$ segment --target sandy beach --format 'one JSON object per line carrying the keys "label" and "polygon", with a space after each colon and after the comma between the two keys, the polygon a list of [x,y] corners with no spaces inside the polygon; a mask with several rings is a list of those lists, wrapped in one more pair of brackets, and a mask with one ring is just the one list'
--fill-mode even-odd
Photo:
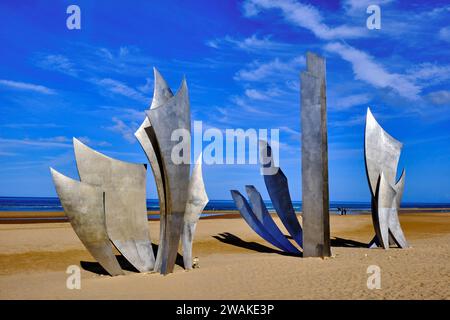
{"label": "sandy beach", "polygon": [[[128,270],[125,276],[112,277],[99,274],[99,266],[85,249],[68,223],[0,224],[0,299],[450,299],[450,213],[401,213],[400,219],[407,238],[412,248],[402,250],[395,248],[387,250],[365,248],[374,234],[370,215],[331,216],[332,259],[301,258],[284,254],[261,239],[240,218],[228,219],[221,218],[203,219],[199,222],[194,244],[194,256],[198,256],[200,268],[187,272],[177,265],[174,273],[167,276],[156,274],[139,274]],[[66,268],[71,265],[81,265],[81,290],[70,290],[66,288]],[[371,290],[367,289],[367,269],[372,264],[381,268],[381,290]],[[159,221],[149,221],[149,228],[153,242],[157,242]],[[282,230],[287,233],[276,218]]]}

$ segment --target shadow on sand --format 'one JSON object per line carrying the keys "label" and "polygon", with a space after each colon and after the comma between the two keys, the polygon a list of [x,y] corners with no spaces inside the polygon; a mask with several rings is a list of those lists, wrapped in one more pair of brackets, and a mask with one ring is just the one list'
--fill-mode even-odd
{"label": "shadow on sand", "polygon": [[363,243],[358,241],[347,239],[336,237],[335,237],[331,239],[331,246],[333,247],[337,247],[356,248],[367,248],[370,246],[366,243]]}
{"label": "shadow on sand", "polygon": [[227,244],[239,247],[246,249],[263,253],[273,253],[282,255],[287,256],[294,256],[298,257],[302,255],[284,252],[280,250],[274,249],[258,243],[254,242],[249,242],[245,241],[238,237],[228,232],[225,232],[218,235],[212,237],[215,239]]}
{"label": "shadow on sand", "polygon": [[[107,271],[97,262],[87,261],[80,261],[80,265],[84,270],[95,273],[101,275],[109,275]],[[125,271],[133,272],[138,273],[139,271],[123,256],[120,254],[115,256],[121,268]],[[181,267],[184,268],[183,257],[178,252],[177,254],[176,260],[175,264]],[[152,248],[156,259],[158,249],[158,245],[152,243]]]}

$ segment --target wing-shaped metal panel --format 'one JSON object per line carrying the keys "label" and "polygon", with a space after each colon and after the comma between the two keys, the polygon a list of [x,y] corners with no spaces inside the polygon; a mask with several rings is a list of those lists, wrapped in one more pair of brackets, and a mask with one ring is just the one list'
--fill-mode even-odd
{"label": "wing-shaped metal panel", "polygon": [[206,192],[202,174],[202,154],[200,154],[193,169],[189,183],[188,192],[188,198],[186,204],[183,229],[181,236],[183,251],[183,258],[185,269],[192,269],[192,253],[193,239],[197,223],[204,208],[207,204],[209,200]]}
{"label": "wing-shaped metal panel", "polygon": [[[179,141],[173,141],[172,135],[176,129],[189,133],[190,140],[190,110],[188,92],[186,81],[183,80],[181,87],[175,96],[170,99],[163,105],[147,111],[147,115],[153,127],[161,155],[164,174],[164,181],[166,200],[166,219],[165,234],[162,247],[160,248],[163,259],[161,266],[161,273],[166,274],[172,272],[174,267],[184,219],[184,213],[186,204],[189,179],[190,167],[190,163],[175,163],[172,158],[172,152],[175,146],[179,144]],[[189,156],[190,162],[190,141],[182,151],[184,156],[185,151]]]}
{"label": "wing-shaped metal panel", "polygon": [[260,194],[254,186],[248,185],[246,189],[251,205],[254,214],[258,220],[262,225],[267,232],[281,245],[284,251],[292,253],[301,254],[301,252],[288,240],[280,230],[272,218],[266,207],[262,198]]}
{"label": "wing-shaped metal panel", "polygon": [[129,163],[110,158],[88,147],[74,137],[74,146],[78,171],[81,181],[98,186],[105,191],[105,212],[107,231],[110,239],[123,256],[137,269],[142,272],[153,270],[155,260],[149,235],[146,202],[146,165]]}
{"label": "wing-shaped metal panel", "polygon": [[284,251],[284,247],[268,232],[255,215],[247,201],[238,190],[231,190],[231,194],[234,201],[236,205],[242,216],[249,226],[261,237],[276,247]]}
{"label": "wing-shaped metal panel", "polygon": [[75,232],[84,245],[91,254],[110,275],[114,276],[124,274],[120,266],[113,253],[111,244],[108,237],[106,229],[104,210],[104,192],[100,187],[91,185],[68,178],[50,167],[53,180],[58,195],[65,212]]}
{"label": "wing-shaped metal panel", "polygon": [[[165,237],[166,217],[165,198],[164,175],[161,155],[154,130],[147,116],[139,128],[135,133],[135,135],[146,155],[152,169],[154,177],[158,195],[160,211],[160,238],[159,246],[160,248],[164,246],[163,242]],[[150,110],[161,106],[173,97],[173,93],[165,80],[156,68],[154,68],[154,91]],[[161,271],[162,255],[163,250],[158,250],[154,268],[155,271]]]}
{"label": "wing-shaped metal panel", "polygon": [[402,144],[387,133],[383,129],[378,123],[368,107],[366,119],[365,138],[365,165],[372,195],[375,197],[378,182],[381,172],[383,172],[388,183],[389,183],[393,186],[395,183],[397,168],[402,146]]}
{"label": "wing-shaped metal panel", "polygon": [[260,140],[259,143],[261,164],[263,168],[262,172],[264,176],[264,181],[270,197],[273,206],[283,224],[296,243],[301,247],[303,242],[303,233],[292,203],[289,190],[288,181],[281,168],[275,167],[274,160],[273,160],[271,147],[264,141]]}

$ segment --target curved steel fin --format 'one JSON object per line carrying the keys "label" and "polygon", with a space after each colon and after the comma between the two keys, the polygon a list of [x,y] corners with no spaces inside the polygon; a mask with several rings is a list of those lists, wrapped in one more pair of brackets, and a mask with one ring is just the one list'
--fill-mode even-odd
{"label": "curved steel fin", "polygon": [[111,241],[121,253],[135,268],[141,272],[151,271],[154,266],[155,259],[149,235],[146,202],[146,165],[129,163],[110,158],[88,147],[74,137],[74,147],[78,171],[81,181],[98,186],[105,192],[105,212],[107,231]]}
{"label": "curved steel fin", "polygon": [[273,206],[283,224],[296,243],[301,247],[303,246],[303,232],[292,204],[289,190],[288,181],[281,168],[275,167],[271,148],[266,141],[260,140],[259,143],[261,164],[262,166],[262,172],[264,176],[264,181],[270,197]]}
{"label": "curved steel fin", "polygon": [[[166,199],[166,211],[165,232],[164,237],[160,241],[162,244],[159,249],[163,259],[160,272],[166,274],[173,271],[174,266],[180,240],[181,230],[183,225],[189,180],[190,166],[190,112],[188,91],[185,79],[184,79],[181,86],[176,95],[168,100],[162,105],[146,112],[154,130],[159,149],[161,154],[164,183]],[[179,154],[182,158],[188,158],[187,162],[175,163],[172,158],[172,151],[183,144]],[[182,142],[172,141],[172,135],[177,129],[180,134],[184,134]],[[189,142],[184,140],[189,138]]]}
{"label": "curved steel fin", "polygon": [[154,89],[152,102],[150,108],[151,109],[157,108],[165,103],[171,98],[173,97],[173,94],[169,86],[166,81],[157,69],[155,67],[153,68],[154,74]]}
{"label": "curved steel fin", "polygon": [[111,244],[107,234],[105,221],[103,201],[104,194],[101,188],[71,179],[63,175],[52,168],[50,168],[51,173],[56,189],[58,195],[65,212],[75,232],[81,241],[90,253],[111,276],[122,275],[123,272],[116,258],[113,253]]}
{"label": "curved steel fin", "polygon": [[379,124],[374,117],[369,108],[368,108],[366,117],[365,138],[365,159],[366,171],[372,195],[374,198],[376,191],[378,182],[381,172],[383,172],[387,181],[394,186],[396,177],[398,163],[400,156],[402,144],[387,133]]}
{"label": "curved steel fin", "polygon": [[253,185],[246,186],[246,191],[250,201],[251,207],[253,211],[255,216],[265,229],[282,247],[284,251],[297,254],[301,254],[301,252],[288,240],[286,238],[274,221],[272,217],[268,211],[260,194]]}
{"label": "curved steel fin", "polygon": [[393,203],[395,199],[396,192],[390,185],[385,177],[384,172],[382,172],[380,178],[378,192],[378,205],[377,203],[378,220],[380,233],[377,235],[381,241],[380,242],[384,249],[389,249],[389,223],[390,217],[396,209],[392,207]]}
{"label": "curved steel fin", "polygon": [[185,269],[192,269],[192,248],[194,235],[197,223],[204,208],[209,201],[205,188],[202,173],[202,154],[200,154],[193,169],[189,183],[187,200],[184,217],[184,223],[181,235],[181,238],[183,250],[183,258]]}
{"label": "curved steel fin", "polygon": [[[154,129],[151,124],[146,114],[144,121],[135,133],[135,135],[146,155],[151,167],[155,181],[158,196],[160,211],[160,237],[159,248],[164,246],[163,242],[165,237],[166,215],[166,208],[165,204],[166,200],[164,182],[164,172],[163,172],[161,155],[155,134]],[[154,92],[150,110],[161,106],[173,97],[173,93],[165,80],[156,68],[154,68]],[[153,271],[159,272],[161,269],[163,250],[158,250]]]}
{"label": "curved steel fin", "polygon": [[253,211],[249,205],[247,201],[239,191],[235,190],[231,190],[231,194],[234,201],[236,205],[242,216],[249,226],[262,238],[276,247],[284,251],[284,247],[268,232],[255,215]]}
{"label": "curved steel fin", "polygon": [[398,211],[400,207],[401,199],[403,195],[405,180],[405,176],[406,174],[404,169],[401,176],[397,183],[394,187],[396,194],[392,205],[393,207],[393,211],[389,219],[389,228],[390,234],[395,243],[401,248],[408,248],[409,246],[407,242],[402,229],[400,223],[398,215]]}

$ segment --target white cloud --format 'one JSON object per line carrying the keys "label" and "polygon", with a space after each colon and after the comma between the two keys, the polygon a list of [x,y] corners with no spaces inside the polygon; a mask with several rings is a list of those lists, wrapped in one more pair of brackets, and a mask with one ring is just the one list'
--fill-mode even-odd
{"label": "white cloud", "polygon": [[280,72],[289,72],[305,64],[305,60],[304,56],[300,56],[288,61],[284,62],[278,58],[266,63],[253,62],[247,69],[243,69],[237,72],[234,78],[236,80],[254,81],[267,80],[268,77],[275,76],[279,76]]}
{"label": "white cloud", "polygon": [[333,127],[352,127],[362,125],[365,121],[365,116],[361,115],[357,115],[357,116],[350,117],[342,120],[329,120],[329,125]]}
{"label": "white cloud", "polygon": [[442,28],[441,28],[439,32],[439,39],[443,40],[447,42],[450,42],[450,26]]}
{"label": "white cloud", "polygon": [[[133,122],[142,122],[145,118],[146,116],[144,111],[126,107],[101,106],[100,109],[104,110],[108,110],[109,114],[113,113],[118,117],[123,120],[125,120]],[[102,113],[103,115],[103,110]]]}
{"label": "white cloud", "polygon": [[121,134],[124,139],[131,143],[135,143],[136,139],[134,135],[135,130],[128,125],[123,121],[117,117],[113,117],[112,120],[115,124],[113,126],[107,127],[105,128],[107,129],[114,132]]}
{"label": "white cloud", "polygon": [[14,89],[21,90],[37,92],[43,94],[52,95],[57,93],[54,90],[44,86],[28,83],[9,80],[0,79],[0,86],[2,86]]}
{"label": "white cloud", "polygon": [[55,137],[45,138],[27,139],[29,138],[23,139],[16,139],[0,138],[0,142],[3,147],[9,147],[11,148],[23,146],[31,147],[46,148],[70,148],[72,147],[71,143],[71,139],[63,136],[57,136]]}
{"label": "white cloud", "polygon": [[113,93],[121,95],[144,103],[148,103],[149,99],[142,94],[142,93],[120,81],[109,78],[102,79],[92,79],[91,82]]}
{"label": "white cloud", "polygon": [[276,9],[280,10],[284,19],[291,24],[304,28],[312,32],[318,38],[327,40],[341,38],[357,38],[367,35],[367,30],[363,27],[352,27],[344,25],[336,27],[329,27],[323,22],[323,18],[320,12],[313,6],[290,0],[280,0],[276,1],[270,0],[247,0],[244,4],[244,14],[249,17],[257,15],[263,10]]}
{"label": "white cloud", "polygon": [[263,37],[259,37],[255,33],[249,37],[242,39],[237,39],[230,36],[224,36],[226,37],[207,41],[206,45],[216,49],[218,49],[222,47],[231,46],[234,48],[246,51],[250,51],[255,52],[259,54],[264,54],[268,52],[272,53],[274,51],[288,51],[292,49],[293,45],[286,43],[278,42],[271,40],[271,36],[267,35]]}
{"label": "white cloud", "polygon": [[67,74],[71,76],[77,76],[78,72],[75,68],[73,63],[66,57],[62,55],[58,54],[59,55],[48,55],[39,60],[38,59],[37,65],[45,69],[53,70],[56,71]]}
{"label": "white cloud", "polygon": [[150,78],[146,78],[146,83],[143,85],[138,87],[139,90],[145,94],[146,94],[150,93],[153,87],[153,80]]}
{"label": "white cloud", "polygon": [[44,128],[59,128],[63,127],[62,125],[58,125],[53,123],[7,123],[9,124],[4,124],[0,125],[2,127],[14,129],[34,128],[39,128],[37,129]]}
{"label": "white cloud", "polygon": [[92,147],[93,146],[99,146],[103,147],[107,146],[111,146],[112,145],[108,142],[104,141],[99,141],[93,140],[90,138],[86,136],[81,136],[76,138],[85,144],[88,145]]}
{"label": "white cloud", "polygon": [[418,81],[422,82],[425,87],[430,85],[439,83],[446,80],[450,79],[450,65],[440,65],[429,63],[422,63],[408,70],[408,78],[414,81]]}
{"label": "white cloud", "polygon": [[343,6],[347,13],[352,15],[357,14],[365,14],[366,12],[367,7],[371,5],[380,5],[380,6],[388,4],[394,1],[392,0],[344,0],[343,2]]}
{"label": "white cloud", "polygon": [[217,39],[213,39],[215,40],[210,40],[206,41],[205,45],[212,48],[217,49],[219,48],[219,40]]}
{"label": "white cloud", "polygon": [[258,100],[268,100],[273,97],[279,96],[281,94],[280,90],[279,90],[275,88],[272,88],[265,91],[262,91],[254,89],[247,89],[245,90],[245,94],[248,98]]}
{"label": "white cloud", "polygon": [[337,99],[336,103],[330,105],[330,108],[340,110],[344,110],[349,109],[355,106],[367,104],[370,100],[370,96],[366,94],[353,94],[355,95],[350,95],[342,97],[338,99]]}
{"label": "white cloud", "polygon": [[450,106],[450,91],[444,90],[440,90],[442,91],[436,91],[429,94],[428,95],[429,99],[435,104],[440,105],[449,104]]}
{"label": "white cloud", "polygon": [[355,78],[366,82],[378,88],[389,88],[395,91],[400,95],[405,98],[414,100],[418,98],[421,88],[412,81],[406,76],[386,71],[384,67],[378,63],[374,61],[373,57],[362,51],[348,45],[344,45],[340,43],[334,42],[326,45],[325,50],[338,54],[341,58],[351,63],[355,77]]}

